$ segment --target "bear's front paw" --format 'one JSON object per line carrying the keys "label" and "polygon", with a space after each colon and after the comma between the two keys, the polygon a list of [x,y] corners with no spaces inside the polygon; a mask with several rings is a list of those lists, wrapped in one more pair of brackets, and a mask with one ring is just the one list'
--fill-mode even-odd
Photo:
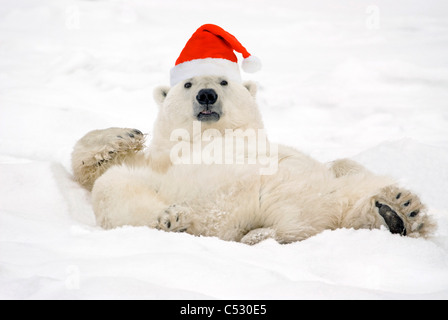
{"label": "bear's front paw", "polygon": [[110,161],[118,157],[142,150],[144,147],[145,138],[143,133],[139,129],[117,128],[111,128],[109,133],[107,131],[103,139],[104,139],[104,147],[99,150],[94,156],[94,160],[98,166],[102,166],[104,162]]}
{"label": "bear's front paw", "polygon": [[189,224],[188,219],[190,212],[190,208],[178,205],[172,205],[169,207],[160,214],[156,227],[156,229],[167,231],[176,232],[185,232],[188,228]]}
{"label": "bear's front paw", "polygon": [[96,179],[104,173],[110,166],[122,164],[127,159],[132,157],[144,148],[145,135],[137,129],[115,128],[109,128],[101,130],[95,130],[88,133],[77,142],[72,153],[72,166],[74,174],[74,179],[80,183],[84,187],[91,190]]}
{"label": "bear's front paw", "polygon": [[431,234],[435,228],[435,224],[432,220],[426,213],[426,208],[421,202],[418,196],[407,190],[394,186],[389,186],[382,189],[378,195],[374,197],[376,209],[378,207],[378,212],[384,220],[388,227],[391,233],[400,234],[404,236],[417,237],[425,237]]}

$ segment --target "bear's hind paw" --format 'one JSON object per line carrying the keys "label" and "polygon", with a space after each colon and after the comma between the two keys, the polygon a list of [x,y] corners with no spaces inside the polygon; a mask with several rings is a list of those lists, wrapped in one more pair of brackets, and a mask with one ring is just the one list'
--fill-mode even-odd
{"label": "bear's hind paw", "polygon": [[380,193],[374,198],[375,202],[375,206],[378,210],[379,215],[383,218],[391,233],[400,234],[404,236],[417,237],[428,237],[434,230],[436,225],[426,213],[426,208],[421,202],[418,196],[407,190],[394,186],[389,186],[382,189]]}
{"label": "bear's hind paw", "polygon": [[268,228],[260,228],[249,231],[240,241],[240,242],[248,245],[254,245],[268,239],[276,239],[276,233],[274,229]]}

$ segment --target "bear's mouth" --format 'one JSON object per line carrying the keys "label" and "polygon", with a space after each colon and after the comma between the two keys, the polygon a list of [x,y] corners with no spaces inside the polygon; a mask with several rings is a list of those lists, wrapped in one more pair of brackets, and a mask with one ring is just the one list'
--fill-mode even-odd
{"label": "bear's mouth", "polygon": [[197,119],[202,122],[215,122],[219,121],[220,117],[221,116],[217,113],[213,111],[209,110],[203,110],[197,115]]}

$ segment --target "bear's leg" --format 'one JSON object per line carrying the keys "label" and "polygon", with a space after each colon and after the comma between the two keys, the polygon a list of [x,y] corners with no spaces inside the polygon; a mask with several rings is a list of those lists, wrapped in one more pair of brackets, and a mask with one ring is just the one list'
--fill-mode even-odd
{"label": "bear's leg", "polygon": [[96,179],[100,177],[107,169],[113,165],[120,164],[129,159],[135,156],[138,152],[144,148],[144,135],[138,129],[116,128],[111,128],[102,130],[96,130],[88,133],[78,141],[74,148],[72,155],[72,166],[74,174],[74,179],[84,187],[89,190],[91,190]]}
{"label": "bear's leg", "polygon": [[166,231],[182,232],[186,231],[189,225],[188,221],[190,214],[190,208],[185,205],[168,203],[158,195],[158,182],[162,177],[155,173],[151,169],[144,167],[130,167],[123,165],[112,167],[96,181],[92,191],[92,201],[97,222],[102,228],[109,229],[126,225],[133,226],[146,226]]}
{"label": "bear's leg", "polygon": [[329,163],[330,169],[333,174],[337,178],[348,175],[352,175],[362,173],[371,173],[367,169],[360,164],[352,160],[348,159],[340,159]]}
{"label": "bear's leg", "polygon": [[407,190],[394,185],[390,185],[381,189],[378,193],[373,196],[359,200],[342,221],[342,227],[359,229],[364,228],[372,229],[387,226],[391,233],[400,234],[404,236],[417,237],[428,237],[434,230],[436,225],[426,213],[426,208],[421,202],[418,196]]}

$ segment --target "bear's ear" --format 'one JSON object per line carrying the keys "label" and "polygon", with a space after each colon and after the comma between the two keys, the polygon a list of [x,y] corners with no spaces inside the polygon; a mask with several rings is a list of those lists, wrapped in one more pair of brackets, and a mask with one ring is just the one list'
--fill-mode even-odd
{"label": "bear's ear", "polygon": [[247,81],[242,85],[249,91],[251,95],[255,98],[257,91],[257,84],[255,82],[251,81]]}
{"label": "bear's ear", "polygon": [[166,86],[160,86],[156,88],[155,88],[153,92],[153,96],[155,101],[159,106],[160,107],[162,106],[165,99],[168,94],[170,87]]}

